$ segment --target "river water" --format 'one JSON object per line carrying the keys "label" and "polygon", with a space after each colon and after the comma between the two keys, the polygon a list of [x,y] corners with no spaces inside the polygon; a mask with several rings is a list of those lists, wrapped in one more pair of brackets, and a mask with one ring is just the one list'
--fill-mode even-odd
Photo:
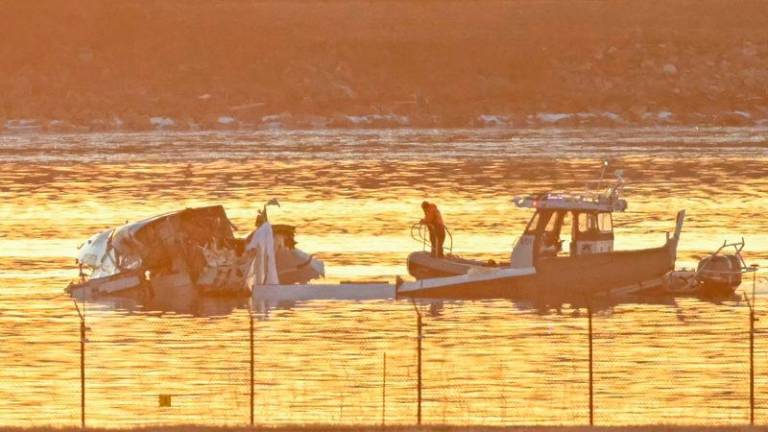
{"label": "river water", "polygon": [[[283,206],[270,210],[271,221],[297,225],[299,246],[325,261],[328,282],[352,279],[391,280],[406,273],[405,256],[422,246],[410,239],[409,226],[421,217],[419,205],[424,198],[437,202],[454,236],[454,254],[503,260],[531,214],[511,204],[514,195],[540,191],[582,189],[599,175],[602,159],[624,172],[629,211],[614,216],[618,250],[661,245],[678,209],[688,210],[679,253],[679,265],[689,265],[725,240],[746,239],[746,262],[768,265],[768,130],[749,128],[669,128],[661,129],[436,130],[49,135],[0,136],[0,425],[76,425],[80,422],[79,321],[72,301],[62,290],[77,274],[73,258],[76,247],[93,233],[115,225],[183,207],[222,203],[243,234],[262,203],[275,196]],[[583,424],[589,421],[587,322],[585,311],[569,304],[548,308],[505,300],[424,303],[417,305],[424,317],[423,362],[423,422],[459,424]],[[259,309],[255,316],[255,422],[262,424],[416,422],[416,317],[411,302],[382,300],[358,302],[336,300],[287,303]],[[126,310],[111,304],[86,304],[86,416],[90,426],[123,426],[176,423],[243,424],[249,421],[249,320],[246,304],[216,299],[189,311]],[[594,312],[594,415],[596,424],[697,423],[745,423],[749,416],[748,305],[737,296],[719,300],[690,297],[628,300]],[[756,344],[756,418],[768,422],[768,345],[759,331]],[[765,311],[767,284],[758,273],[758,315]],[[160,394],[172,395],[171,407],[158,407]],[[751,291],[751,275],[741,288]]]}

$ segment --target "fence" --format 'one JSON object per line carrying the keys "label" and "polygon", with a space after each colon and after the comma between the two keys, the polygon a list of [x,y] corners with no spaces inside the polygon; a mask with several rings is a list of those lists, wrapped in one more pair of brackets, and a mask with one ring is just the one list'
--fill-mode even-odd
{"label": "fence", "polygon": [[79,337],[56,347],[62,373],[40,371],[29,374],[54,397],[34,399],[51,417],[20,419],[16,423],[79,424],[91,426],[132,426],[191,423],[240,425],[329,423],[334,424],[641,424],[653,423],[714,424],[768,423],[764,416],[766,376],[754,372],[768,369],[768,351],[758,342],[765,329],[755,329],[756,310],[749,301],[705,302],[681,298],[679,307],[636,304],[606,309],[568,307],[538,314],[511,302],[441,303],[376,302],[355,304],[314,303],[297,308],[290,305],[239,310],[219,316],[185,316],[121,313],[92,305],[78,322]]}

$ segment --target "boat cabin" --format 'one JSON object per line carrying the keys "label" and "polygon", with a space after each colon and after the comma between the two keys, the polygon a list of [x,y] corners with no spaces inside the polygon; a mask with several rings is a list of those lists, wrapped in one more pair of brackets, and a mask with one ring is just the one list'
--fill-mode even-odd
{"label": "boat cabin", "polygon": [[537,256],[555,256],[566,254],[573,256],[596,253],[612,252],[614,239],[612,224],[612,217],[610,212],[604,212],[569,210],[564,209],[554,210],[537,210],[526,227],[524,235],[534,236],[534,251]]}
{"label": "boat cabin", "polygon": [[539,259],[548,258],[586,255],[612,252],[614,248],[614,238],[612,212],[626,210],[626,201],[618,198],[618,193],[612,190],[607,193],[575,195],[551,193],[515,198],[514,202],[519,207],[536,209],[512,252],[511,261],[513,267],[526,267],[534,265]]}

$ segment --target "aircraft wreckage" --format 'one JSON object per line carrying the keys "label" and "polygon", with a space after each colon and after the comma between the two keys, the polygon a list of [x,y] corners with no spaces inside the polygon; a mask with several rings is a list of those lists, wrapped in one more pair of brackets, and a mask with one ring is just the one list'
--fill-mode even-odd
{"label": "aircraft wreckage", "polygon": [[[324,264],[296,247],[295,227],[288,225],[271,225],[267,219],[266,205],[259,213],[254,230],[242,239],[235,235],[236,230],[222,206],[217,205],[170,212],[101,232],[93,236],[79,247],[77,257],[80,272],[78,280],[70,284],[66,290],[75,298],[92,300],[107,299],[113,297],[158,305],[173,305],[202,296],[248,296],[255,285],[284,285],[302,283],[324,276]],[[267,204],[278,204],[274,199]]]}

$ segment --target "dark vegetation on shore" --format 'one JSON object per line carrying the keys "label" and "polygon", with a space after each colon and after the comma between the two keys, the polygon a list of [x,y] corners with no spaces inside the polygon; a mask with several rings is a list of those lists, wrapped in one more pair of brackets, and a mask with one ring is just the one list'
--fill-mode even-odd
{"label": "dark vegetation on shore", "polygon": [[524,1],[284,1],[258,2],[229,0],[205,1],[0,0],[4,28],[0,46],[0,131],[31,128],[58,130],[111,130],[303,127],[426,127],[667,124],[735,125],[768,124],[768,6],[764,1],[688,0],[619,0],[602,2]]}

